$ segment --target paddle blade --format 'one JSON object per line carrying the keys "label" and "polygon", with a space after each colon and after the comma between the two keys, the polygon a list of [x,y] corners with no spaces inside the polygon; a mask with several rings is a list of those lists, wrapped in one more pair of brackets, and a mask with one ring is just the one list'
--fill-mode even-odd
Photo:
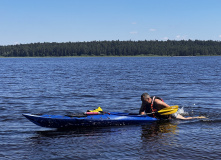
{"label": "paddle blade", "polygon": [[170,107],[159,110],[158,113],[161,115],[169,115],[177,112],[179,106],[177,105],[175,106],[170,106]]}

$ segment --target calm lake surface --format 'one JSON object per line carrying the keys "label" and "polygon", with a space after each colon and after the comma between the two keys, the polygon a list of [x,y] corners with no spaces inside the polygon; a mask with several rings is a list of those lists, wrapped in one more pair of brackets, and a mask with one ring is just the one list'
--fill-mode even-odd
{"label": "calm lake surface", "polygon": [[[14,160],[21,159],[30,159],[34,160],[47,159],[51,160],[60,159],[114,159],[118,160],[131,159],[141,160],[152,159],[211,159],[220,159],[221,155],[221,145],[220,141],[221,133],[221,57],[98,57],[94,58],[0,58],[0,155],[0,159]],[[70,113],[79,113],[84,112],[89,109],[94,109],[100,106],[105,111],[138,113],[141,104],[140,96],[143,92],[147,92],[151,95],[155,95],[164,99],[164,101],[170,105],[177,105],[181,108],[180,112],[185,115],[195,116],[202,115],[208,119],[192,120],[185,121],[181,120],[153,123],[142,126],[120,126],[96,128],[83,128],[66,131],[61,131],[54,129],[43,128],[35,125],[22,116],[23,113],[36,113],[59,114],[64,115]]]}

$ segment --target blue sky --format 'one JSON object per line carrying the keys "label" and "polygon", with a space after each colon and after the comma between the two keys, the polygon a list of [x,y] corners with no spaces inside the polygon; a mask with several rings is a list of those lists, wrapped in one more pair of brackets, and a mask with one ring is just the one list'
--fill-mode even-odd
{"label": "blue sky", "polygon": [[66,42],[114,40],[168,40],[186,40],[190,39],[195,40],[221,40],[221,0],[0,0],[0,45],[20,44],[43,42]]}

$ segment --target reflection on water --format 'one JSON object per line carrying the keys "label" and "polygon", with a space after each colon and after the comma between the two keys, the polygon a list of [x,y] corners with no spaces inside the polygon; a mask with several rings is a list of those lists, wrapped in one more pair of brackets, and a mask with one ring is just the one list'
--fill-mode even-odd
{"label": "reflection on water", "polygon": [[117,128],[111,127],[78,127],[80,128],[64,129],[58,129],[43,131],[36,131],[36,136],[38,137],[34,137],[32,138],[43,137],[50,137],[50,138],[62,136],[70,136],[74,137],[87,136],[96,136],[103,133],[113,132],[117,132]]}
{"label": "reflection on water", "polygon": [[176,150],[172,149],[173,148],[179,146],[178,140],[177,139],[178,133],[179,133],[177,128],[178,128],[177,124],[171,121],[160,121],[162,122],[157,122],[150,125],[142,126],[141,140],[142,140],[141,144],[141,148],[139,152],[140,156],[140,159],[169,159],[173,157]]}
{"label": "reflection on water", "polygon": [[158,121],[160,122],[156,122],[150,125],[142,126],[142,138],[144,138],[148,140],[150,140],[157,137],[159,140],[164,134],[165,133],[176,134],[177,130],[177,124],[173,124],[169,121]]}
{"label": "reflection on water", "polygon": [[[37,131],[35,135],[30,139],[35,147],[35,152],[40,152],[42,148],[53,148],[54,145],[58,146],[62,146],[64,145],[68,147],[75,148],[75,152],[81,153],[83,149],[87,148],[88,156],[95,150],[97,152],[102,152],[103,155],[109,157],[107,150],[111,149],[108,147],[112,146],[111,151],[117,155],[117,152],[127,152],[135,154],[142,153],[145,157],[146,153],[152,154],[155,153],[161,154],[162,153],[157,151],[162,145],[166,146],[171,145],[177,145],[176,143],[177,125],[169,121],[153,122],[143,126],[127,126],[95,127],[83,127],[70,130],[57,130]],[[59,144],[53,144],[57,142]],[[81,156],[77,158],[82,158]]]}
{"label": "reflection on water", "polygon": [[74,137],[85,136],[96,136],[100,134],[113,133],[120,132],[124,130],[125,129],[129,129],[134,128],[138,129],[142,132],[141,137],[142,138],[150,139],[153,137],[157,138],[156,137],[160,138],[165,133],[176,134],[177,130],[177,124],[173,123],[170,121],[164,120],[166,121],[161,121],[145,124],[147,125],[138,126],[134,125],[128,126],[124,126],[118,127],[120,126],[99,127],[81,127],[73,129],[58,129],[42,131],[36,131],[36,135],[31,139],[35,139],[41,137],[50,137],[50,138],[62,136],[70,136]]}

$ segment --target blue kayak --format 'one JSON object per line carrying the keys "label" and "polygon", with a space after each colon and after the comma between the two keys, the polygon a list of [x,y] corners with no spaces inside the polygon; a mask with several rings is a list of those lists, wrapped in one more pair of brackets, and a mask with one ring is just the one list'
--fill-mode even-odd
{"label": "blue kayak", "polygon": [[69,115],[64,116],[60,115],[49,115],[45,114],[41,115],[27,114],[23,114],[26,118],[35,124],[41,126],[41,127],[58,128],[69,128],[78,127],[107,126],[131,125],[142,124],[146,124],[150,122],[156,121],[159,119],[144,115],[133,114],[127,113],[112,112],[108,113],[93,115]]}

